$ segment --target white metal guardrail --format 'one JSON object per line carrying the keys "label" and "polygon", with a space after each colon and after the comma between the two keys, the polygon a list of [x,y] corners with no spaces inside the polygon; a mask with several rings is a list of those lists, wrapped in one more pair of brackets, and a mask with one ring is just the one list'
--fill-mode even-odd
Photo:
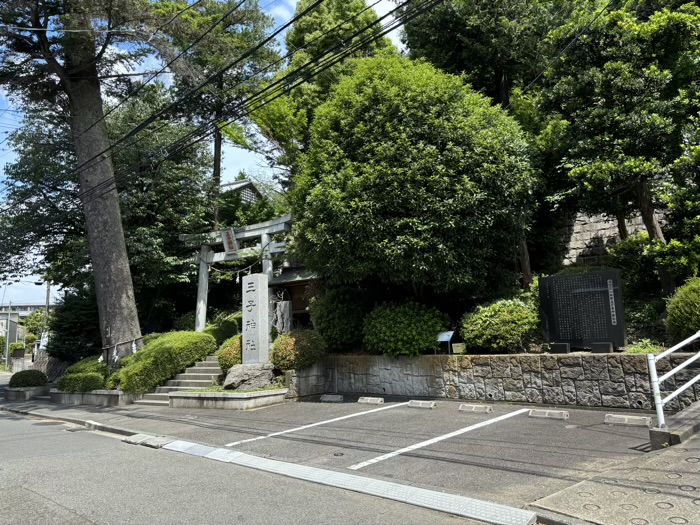
{"label": "white metal guardrail", "polygon": [[700,338],[700,330],[697,333],[658,355],[648,354],[649,370],[652,390],[658,422],[658,428],[664,428],[666,427],[663,409],[666,404],[691,387],[700,380],[700,374],[664,398],[661,397],[660,384],[668,379],[700,358],[700,351],[662,376],[658,377],[656,364],[662,359],[670,355]]}

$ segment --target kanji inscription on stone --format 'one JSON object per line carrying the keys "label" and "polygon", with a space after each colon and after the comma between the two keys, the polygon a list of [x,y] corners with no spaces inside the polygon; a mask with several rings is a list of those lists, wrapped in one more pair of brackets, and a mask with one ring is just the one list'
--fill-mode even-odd
{"label": "kanji inscription on stone", "polygon": [[242,364],[268,363],[269,359],[269,315],[268,292],[268,278],[266,274],[254,274],[243,277],[242,283],[243,328],[242,337]]}
{"label": "kanji inscription on stone", "polygon": [[616,347],[625,346],[625,330],[619,270],[599,272],[589,272],[578,275],[554,276],[539,279],[539,290],[542,321],[546,341],[554,343],[569,343],[572,347],[590,348],[592,343],[612,343]]}

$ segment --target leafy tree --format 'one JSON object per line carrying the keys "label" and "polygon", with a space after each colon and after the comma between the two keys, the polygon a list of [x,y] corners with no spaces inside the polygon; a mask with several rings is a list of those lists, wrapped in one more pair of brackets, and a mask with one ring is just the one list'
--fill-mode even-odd
{"label": "leafy tree", "polygon": [[45,309],[40,309],[35,311],[30,314],[25,318],[23,323],[24,327],[27,332],[36,336],[40,336],[45,326]]}
{"label": "leafy tree", "polygon": [[[203,0],[173,21],[174,42],[178,48],[184,48],[200,37],[205,30],[215,26],[200,43],[187,53],[187,63],[192,69],[191,73],[178,76],[176,80],[176,88],[186,92],[197,86],[202,80],[221,71],[229,62],[241,56],[265,38],[266,32],[273,24],[273,18],[262,11],[257,1],[223,0]],[[211,86],[188,99],[183,111],[194,118],[196,123],[222,122],[225,108],[242,101],[246,95],[257,90],[267,78],[260,72],[278,58],[274,43],[270,43],[254,53],[241,63],[217,76]],[[221,182],[222,146],[224,138],[228,137],[236,144],[248,148],[240,124],[232,124],[224,134],[219,126],[215,126],[213,137],[213,158],[212,185],[213,221],[215,225],[219,223],[219,189]],[[215,24],[228,13],[223,23]]]}
{"label": "leafy tree", "polygon": [[[286,185],[297,168],[299,155],[308,149],[310,137],[310,128],[316,110],[328,97],[342,75],[350,73],[353,62],[347,59],[331,67],[312,79],[299,85],[289,94],[279,97],[260,109],[252,117],[265,140],[251,136],[255,148],[265,156],[270,165],[280,170],[277,178]],[[335,54],[341,49],[333,49],[346,41],[345,48],[370,35],[378,36],[381,24],[371,25],[379,19],[373,9],[369,9],[365,0],[327,0],[295,23],[284,39],[288,52],[294,52],[286,68],[277,75],[278,79],[293,72],[313,60],[332,50]],[[349,58],[371,57],[381,54],[397,54],[393,44],[386,38],[377,38],[354,53]],[[297,15],[312,6],[313,0],[299,0],[296,10]],[[296,80],[293,76],[288,82]]]}
{"label": "leafy tree", "polygon": [[[75,162],[66,123],[47,124],[43,113],[27,117],[23,127],[10,138],[18,159],[5,167],[8,204],[15,205],[0,221],[0,240],[2,267],[22,273],[40,273],[66,288],[82,289],[93,284],[85,225],[78,198],[72,190],[77,186],[77,176],[72,172]],[[144,166],[126,179],[117,180],[123,212],[122,216],[135,292],[141,320],[145,323],[163,309],[169,311],[176,298],[175,285],[194,281],[194,267],[189,253],[185,253],[178,237],[178,233],[205,230],[209,188],[206,180],[210,157],[204,145],[188,149],[157,165]],[[109,117],[110,134],[117,138],[144,115],[170,101],[170,96],[159,84],[148,87]],[[117,152],[114,157],[116,167],[133,165],[157,148],[188,133],[192,126],[181,121],[162,121],[154,131],[132,146]]]}
{"label": "leafy tree", "polygon": [[47,352],[51,356],[70,362],[77,362],[87,357],[100,354],[102,350],[97,303],[94,289],[86,287],[79,290],[66,293],[60,303],[55,306],[49,322],[50,335]]}
{"label": "leafy tree", "polygon": [[[206,29],[204,17],[217,15],[209,13],[199,16],[194,8],[180,14],[187,4],[165,0],[77,0],[69,2],[38,2],[34,0],[14,0],[0,4],[0,83],[4,84],[14,98],[26,105],[33,101],[62,108],[70,126],[70,138],[79,175],[78,186],[83,195],[89,195],[82,202],[98,301],[104,346],[140,337],[140,331],[117,192],[110,190],[115,173],[111,157],[104,154],[110,143],[104,116],[103,88],[110,89],[108,78],[120,75],[120,69],[128,68],[154,53],[165,60],[176,56],[177,50],[196,30],[191,28]],[[235,12],[223,22],[227,28],[235,25]],[[185,61],[177,61],[172,69],[179,74]],[[119,351],[126,355],[131,350],[124,344]]]}
{"label": "leafy tree", "polygon": [[[612,214],[633,206],[639,211],[652,242],[665,243],[665,237],[655,213],[659,206],[658,184],[668,182],[674,164],[681,155],[688,118],[699,111],[697,75],[700,71],[700,8],[689,4],[677,10],[664,9],[639,19],[632,8],[605,13],[553,69],[549,77],[545,106],[566,120],[569,149],[564,165],[569,175],[578,185],[587,209]],[[579,29],[581,21],[564,28],[552,36],[562,42],[568,41]],[[659,268],[664,294],[671,293],[673,284],[666,268]]]}
{"label": "leafy tree", "polygon": [[409,49],[411,58],[425,58],[441,69],[456,74],[464,74],[475,89],[480,90],[504,106],[509,106],[512,88],[525,86],[540,72],[546,61],[546,37],[549,31],[568,21],[574,12],[585,13],[597,2],[590,0],[572,2],[565,0],[539,0],[524,2],[520,0],[447,0],[404,26],[403,40]]}
{"label": "leafy tree", "polygon": [[481,293],[511,282],[515,246],[527,222],[533,178],[524,135],[512,118],[464,85],[460,78],[439,72],[430,65],[400,58],[359,59],[351,76],[343,78],[328,101],[318,109],[312,128],[312,140],[294,191],[295,239],[304,262],[330,283],[351,283],[375,276],[384,282],[407,286],[420,296],[424,289]]}

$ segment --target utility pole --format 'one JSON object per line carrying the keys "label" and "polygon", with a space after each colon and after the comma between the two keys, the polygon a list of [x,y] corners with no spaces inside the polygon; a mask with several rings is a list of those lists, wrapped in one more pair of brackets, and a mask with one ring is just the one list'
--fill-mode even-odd
{"label": "utility pole", "polygon": [[10,341],[9,343],[10,335],[11,309],[11,302],[10,300],[8,308],[6,332],[6,336],[5,361],[5,367],[6,371],[9,371],[9,361],[10,363],[9,351]]}
{"label": "utility pole", "polygon": [[50,290],[51,282],[47,280],[46,283],[46,297],[45,308],[44,321],[42,331],[42,333],[47,330],[49,314],[50,300]]}

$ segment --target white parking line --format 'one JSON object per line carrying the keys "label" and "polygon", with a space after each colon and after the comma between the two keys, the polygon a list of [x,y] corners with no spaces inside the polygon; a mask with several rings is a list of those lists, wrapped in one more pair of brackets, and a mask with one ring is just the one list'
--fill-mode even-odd
{"label": "white parking line", "polygon": [[365,467],[393,457],[425,447],[433,444],[483,427],[527,412],[530,410],[525,408],[491,419],[467,427],[438,437],[412,445],[408,447],[374,458],[364,462],[347,467],[352,470],[358,470]]}
{"label": "white parking line", "polygon": [[344,416],[311,424],[298,427],[257,437],[226,444],[225,447],[231,447],[246,443],[252,442],[277,436],[289,433],[295,432],[314,427],[368,414],[407,405],[409,403],[407,402],[384,406],[383,407]]}

